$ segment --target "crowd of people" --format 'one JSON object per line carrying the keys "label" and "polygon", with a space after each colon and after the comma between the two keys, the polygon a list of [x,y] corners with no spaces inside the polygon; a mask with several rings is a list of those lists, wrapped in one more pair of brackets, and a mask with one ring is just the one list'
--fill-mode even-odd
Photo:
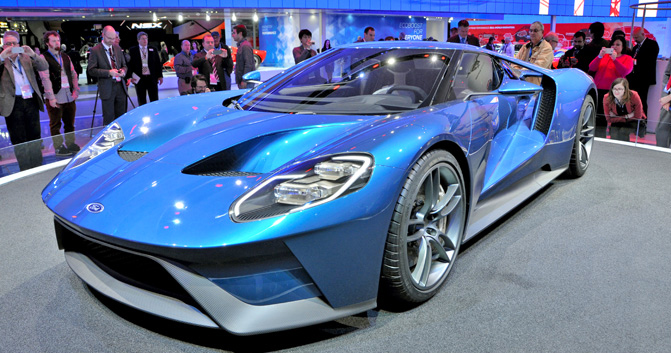
{"label": "crowd of people", "polygon": [[[73,45],[68,52],[57,31],[47,31],[44,35],[45,51],[41,54],[27,46],[20,46],[18,32],[6,31],[4,35],[4,46],[0,56],[0,88],[1,98],[0,114],[4,117],[21,171],[41,164],[39,111],[46,111],[50,119],[49,125],[56,155],[71,155],[80,150],[73,136],[77,100],[80,91],[78,80],[82,72],[80,52]],[[604,25],[598,21],[589,26],[589,33],[577,32],[573,38],[573,46],[559,60],[557,68],[577,68],[591,75],[598,89],[599,101],[598,117],[605,119],[613,139],[629,140],[629,134],[636,131],[647,116],[647,100],[649,87],[656,84],[656,63],[659,47],[655,41],[645,37],[644,29],[636,28],[631,36],[637,44],[630,50],[623,32],[615,32],[610,41],[604,39]],[[163,83],[163,64],[169,59],[167,46],[161,42],[161,48],[151,47],[147,32],[137,33],[137,45],[125,51],[119,46],[120,35],[111,25],[102,29],[101,42],[89,49],[87,75],[89,82],[95,81],[102,104],[103,123],[107,125],[127,111],[128,87],[132,82],[135,86],[139,106],[158,99],[158,86]],[[232,27],[232,37],[237,43],[237,55],[234,63],[231,48],[221,41],[221,33],[214,31],[203,36],[202,46],[196,41],[182,40],[181,51],[174,56],[174,67],[178,81],[179,95],[227,90],[232,86],[231,75],[235,72],[235,84],[240,88],[247,88],[243,75],[254,70],[255,65],[252,46],[247,40],[247,29],[243,24]],[[530,24],[529,35],[530,41],[522,46],[516,55],[510,38],[506,38],[499,51],[504,54],[551,70],[558,37],[553,31],[546,34],[543,23],[536,21]],[[671,82],[668,82],[659,101],[663,107],[656,132],[658,146],[670,147],[671,139],[671,115],[669,111]],[[321,49],[313,49],[312,32],[303,28],[298,35],[301,44],[292,51],[295,64],[332,49],[329,39],[325,40]],[[447,42],[480,46],[479,39],[469,33],[469,22],[461,19]],[[367,26],[356,42],[375,42],[375,29]],[[528,81],[541,85],[541,78],[531,76]],[[389,36],[381,40],[403,40],[404,34],[400,32],[399,39]],[[487,44],[486,49],[495,50],[492,36]],[[665,83],[669,81],[670,64],[666,70]]]}

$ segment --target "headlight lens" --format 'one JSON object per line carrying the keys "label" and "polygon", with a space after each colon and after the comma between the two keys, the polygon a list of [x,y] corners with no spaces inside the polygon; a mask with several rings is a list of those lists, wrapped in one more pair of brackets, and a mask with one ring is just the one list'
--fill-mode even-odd
{"label": "headlight lens", "polygon": [[108,150],[114,146],[122,142],[125,138],[122,130],[118,123],[112,123],[105,128],[98,136],[95,141],[91,143],[72,160],[68,168],[74,168],[85,163],[86,162]]}
{"label": "headlight lens", "polygon": [[327,157],[300,164],[284,173],[270,178],[237,200],[231,208],[231,216],[234,221],[244,222],[274,217],[303,210],[320,205],[357,190],[364,186],[370,178],[373,166],[373,159],[370,155],[358,154],[349,154]]}

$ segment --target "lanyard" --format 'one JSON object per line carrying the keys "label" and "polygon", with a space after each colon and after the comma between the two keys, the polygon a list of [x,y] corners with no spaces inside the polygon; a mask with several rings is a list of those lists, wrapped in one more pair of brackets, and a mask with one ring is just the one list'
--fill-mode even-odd
{"label": "lanyard", "polygon": [[19,58],[17,57],[16,63],[18,63],[18,68],[17,66],[13,60],[10,60],[10,62],[15,69],[23,76],[23,72],[21,63]]}
{"label": "lanyard", "polygon": [[58,55],[60,56],[57,58],[56,57],[53,53],[50,52],[52,51],[47,50],[48,53],[53,57],[54,57],[54,59],[58,61],[61,67],[63,67],[62,55]]}

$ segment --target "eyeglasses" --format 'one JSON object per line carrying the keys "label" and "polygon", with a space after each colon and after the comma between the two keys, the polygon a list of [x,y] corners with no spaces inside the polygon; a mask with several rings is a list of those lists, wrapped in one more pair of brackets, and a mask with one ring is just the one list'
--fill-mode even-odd
{"label": "eyeglasses", "polygon": [[4,46],[18,46],[21,45],[17,42],[6,42],[5,41]]}
{"label": "eyeglasses", "polygon": [[622,88],[614,88],[611,90],[616,91],[623,91],[626,89]]}

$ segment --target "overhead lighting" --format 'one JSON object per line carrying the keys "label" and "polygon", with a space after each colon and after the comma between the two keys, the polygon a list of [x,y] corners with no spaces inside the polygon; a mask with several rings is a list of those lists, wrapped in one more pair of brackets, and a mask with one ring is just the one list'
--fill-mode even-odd
{"label": "overhead lighting", "polygon": [[253,18],[253,20],[254,22],[258,22],[258,18],[259,20],[257,13],[254,13]]}
{"label": "overhead lighting", "polygon": [[205,19],[206,17],[206,21],[210,21],[210,15],[208,14],[207,13]]}
{"label": "overhead lighting", "polygon": [[183,20],[183,16],[184,15],[180,14],[178,16],[178,21],[182,22]]}
{"label": "overhead lighting", "polygon": [[158,19],[156,13],[154,13],[153,12],[152,17],[153,22],[157,22]]}
{"label": "overhead lighting", "polygon": [[237,17],[236,17],[235,13],[233,13],[231,19],[231,20],[235,22],[236,20],[237,22]]}

